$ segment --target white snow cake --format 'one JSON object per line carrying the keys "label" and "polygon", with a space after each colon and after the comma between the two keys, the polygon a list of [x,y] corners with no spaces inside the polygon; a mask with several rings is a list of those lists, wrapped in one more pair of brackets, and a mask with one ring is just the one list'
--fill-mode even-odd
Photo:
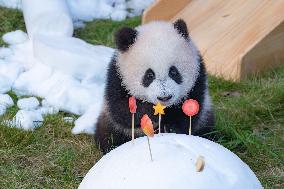
{"label": "white snow cake", "polygon": [[[136,138],[134,143],[130,142],[126,143],[107,154],[98,162],[91,169],[87,174],[80,185],[78,189],[241,189],[259,189],[263,188],[261,184],[251,169],[236,155],[221,145],[200,137],[176,134],[160,134],[150,139],[153,157],[153,161],[151,161],[146,137]],[[196,162],[199,156],[203,156],[205,163],[204,169],[199,172],[196,169]]]}

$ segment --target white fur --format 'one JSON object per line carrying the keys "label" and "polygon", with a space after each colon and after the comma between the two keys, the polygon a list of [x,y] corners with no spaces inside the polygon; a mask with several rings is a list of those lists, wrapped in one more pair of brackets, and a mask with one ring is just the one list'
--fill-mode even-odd
{"label": "white fur", "polygon": [[[182,98],[186,96],[189,90],[193,87],[197,77],[200,64],[198,58],[198,50],[191,40],[189,41],[185,40],[174,28],[173,24],[159,21],[160,22],[154,22],[141,26],[137,28],[138,34],[136,41],[127,52],[123,53],[118,52],[117,59],[119,71],[123,81],[123,85],[129,90],[129,93],[137,98],[156,104],[158,102],[157,97],[160,96],[164,96],[173,95],[172,99],[164,105],[169,106],[178,103]],[[142,81],[145,71],[150,68],[155,72],[156,78],[150,85],[149,87],[145,87],[142,85]],[[176,66],[184,81],[179,85],[168,76],[170,66]]]}

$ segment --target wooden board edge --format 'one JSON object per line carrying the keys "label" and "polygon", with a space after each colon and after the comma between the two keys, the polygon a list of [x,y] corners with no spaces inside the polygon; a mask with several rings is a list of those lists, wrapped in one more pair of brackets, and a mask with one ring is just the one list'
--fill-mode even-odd
{"label": "wooden board edge", "polygon": [[284,21],[282,21],[282,22],[260,41],[254,46],[242,57],[241,66],[241,80],[245,79],[249,75],[256,75],[264,71],[275,67],[281,64],[284,64]]}
{"label": "wooden board edge", "polygon": [[193,0],[181,0],[177,1],[165,0],[156,0],[151,6],[145,10],[142,16],[142,24],[148,23],[148,22],[156,20],[163,20],[168,21],[184,8],[187,4],[188,4]]}

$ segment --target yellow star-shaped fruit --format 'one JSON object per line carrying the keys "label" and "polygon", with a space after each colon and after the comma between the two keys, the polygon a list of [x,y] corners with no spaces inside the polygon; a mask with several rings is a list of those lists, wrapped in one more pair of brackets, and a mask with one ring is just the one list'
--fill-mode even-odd
{"label": "yellow star-shaped fruit", "polygon": [[164,110],[166,107],[167,106],[163,106],[159,101],[156,106],[153,106],[154,110],[155,110],[154,115],[160,114],[162,114],[160,115],[165,114]]}

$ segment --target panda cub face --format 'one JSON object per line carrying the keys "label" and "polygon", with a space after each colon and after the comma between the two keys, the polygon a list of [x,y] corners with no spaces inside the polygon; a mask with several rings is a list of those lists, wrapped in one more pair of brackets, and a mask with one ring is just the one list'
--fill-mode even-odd
{"label": "panda cub face", "polygon": [[178,103],[184,98],[194,85],[194,84],[199,73],[199,55],[194,43],[189,39],[185,21],[179,20],[173,24],[165,22],[154,22],[138,27],[135,29],[127,28],[123,28],[116,33],[116,42],[118,50],[116,57],[118,71],[122,80],[122,84],[130,94],[141,100],[155,104],[159,102],[166,106],[170,106]]}

